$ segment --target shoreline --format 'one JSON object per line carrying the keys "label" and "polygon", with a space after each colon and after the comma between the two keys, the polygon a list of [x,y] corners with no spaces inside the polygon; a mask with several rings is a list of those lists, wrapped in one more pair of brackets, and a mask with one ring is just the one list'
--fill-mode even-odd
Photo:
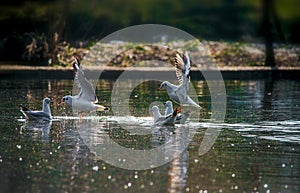
{"label": "shoreline", "polygon": [[[210,74],[212,78],[214,74],[221,72],[223,79],[227,80],[260,79],[293,79],[300,80],[300,67],[276,67],[276,68],[260,66],[247,67],[241,66],[236,66],[232,67],[204,68],[198,69],[193,66],[190,73],[193,80],[204,80],[203,74]],[[73,71],[72,67],[59,67],[37,66],[4,65],[0,65],[0,74],[1,80],[24,79],[73,79]],[[87,75],[92,75],[94,77],[101,74],[100,79],[117,79],[123,72],[127,72],[128,77],[135,79],[144,78],[158,78],[163,77],[170,74],[175,76],[175,69],[168,67],[157,67],[153,68],[149,67],[119,67],[105,66],[105,68],[101,67],[87,67],[84,69]]]}

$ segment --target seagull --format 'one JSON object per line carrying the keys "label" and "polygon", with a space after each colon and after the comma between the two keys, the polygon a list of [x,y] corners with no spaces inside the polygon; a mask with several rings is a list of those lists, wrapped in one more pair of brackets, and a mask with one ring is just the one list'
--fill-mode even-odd
{"label": "seagull", "polygon": [[175,58],[176,75],[178,79],[179,85],[175,85],[167,81],[162,82],[158,90],[161,90],[166,89],[169,96],[174,101],[179,104],[186,104],[194,106],[198,108],[200,108],[200,106],[188,96],[190,77],[189,73],[191,68],[190,63],[190,61],[188,53],[186,51],[182,56],[177,52],[176,51]]}
{"label": "seagull", "polygon": [[157,106],[153,106],[152,108],[152,112],[154,119],[154,125],[174,125],[175,123],[175,121],[177,114],[181,112],[181,107],[177,107],[172,113],[166,116],[162,116],[160,112],[158,107]]}
{"label": "seagull", "polygon": [[50,101],[52,101],[48,98],[44,98],[43,101],[43,106],[41,111],[33,111],[28,108],[21,105],[18,107],[20,107],[20,111],[22,112],[26,119],[31,120],[43,120],[50,121],[52,119],[50,107]]}
{"label": "seagull", "polygon": [[99,102],[98,101],[98,99],[95,93],[95,90],[91,84],[86,78],[84,74],[84,73],[80,67],[80,63],[79,59],[75,56],[75,63],[73,64],[75,76],[75,80],[78,80],[81,89],[79,94],[75,96],[68,95],[63,97],[60,101],[71,107],[72,107],[80,112],[88,112],[96,110],[96,111],[100,111],[109,110],[109,108],[95,103]]}
{"label": "seagull", "polygon": [[[175,124],[184,124],[189,116],[190,116],[190,111],[188,111],[183,114],[178,113],[175,120]],[[173,111],[173,106],[171,101],[167,101],[166,103],[165,116],[166,116],[172,113]]]}

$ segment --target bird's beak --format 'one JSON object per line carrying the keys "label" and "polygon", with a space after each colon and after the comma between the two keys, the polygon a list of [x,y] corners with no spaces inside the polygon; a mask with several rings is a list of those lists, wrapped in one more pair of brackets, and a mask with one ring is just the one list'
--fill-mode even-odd
{"label": "bird's beak", "polygon": [[64,101],[61,99],[58,103],[58,105],[62,104]]}
{"label": "bird's beak", "polygon": [[158,86],[157,91],[160,91],[162,89],[159,87]]}

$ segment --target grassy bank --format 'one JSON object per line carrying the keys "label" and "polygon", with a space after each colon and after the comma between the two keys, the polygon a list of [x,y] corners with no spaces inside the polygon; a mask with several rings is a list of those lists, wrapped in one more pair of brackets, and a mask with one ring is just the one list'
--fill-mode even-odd
{"label": "grassy bank", "polygon": [[[121,42],[106,44],[98,42],[88,50],[78,49],[78,54],[75,47],[71,53],[64,52],[60,53],[60,61],[66,66],[72,65],[73,55],[76,54],[82,57],[85,53],[85,57],[90,65],[94,65],[98,63],[108,64],[108,66],[123,67],[131,66],[133,65],[143,67],[153,67],[153,63],[148,60],[157,60],[163,62],[172,63],[175,50],[179,51],[188,50],[195,65],[208,66],[207,61],[203,60],[203,58],[208,57],[219,67],[261,67],[265,66],[265,49],[264,44],[254,43],[230,42],[204,41],[200,43],[196,41],[176,41],[173,42],[154,44],[149,45],[145,44],[136,44]],[[281,44],[276,44],[274,47],[274,52],[277,67],[300,67],[300,46]],[[159,65],[154,67],[159,67],[160,63]]]}
{"label": "grassy bank", "polygon": [[[196,41],[176,41],[172,42],[155,44],[136,44],[125,42],[99,43],[99,42],[88,48],[75,48],[65,43],[59,46],[57,52],[57,62],[48,66],[55,68],[68,68],[72,67],[73,60],[73,56],[76,55],[82,59],[84,58],[85,65],[96,66],[102,64],[113,67],[126,67],[134,65],[137,67],[161,67],[162,63],[173,63],[174,52],[175,50],[180,51],[188,50],[192,59],[193,65],[201,66],[207,69],[212,61],[217,67],[225,69],[231,67],[265,67],[265,51],[264,44],[254,43],[230,42],[204,41],[200,43]],[[300,67],[300,46],[282,44],[276,44],[274,52],[277,67]],[[2,63],[2,69],[10,67],[5,63]],[[36,66],[29,62],[29,63],[23,66]],[[153,60],[161,62],[153,62]],[[18,67],[21,69],[25,67]]]}

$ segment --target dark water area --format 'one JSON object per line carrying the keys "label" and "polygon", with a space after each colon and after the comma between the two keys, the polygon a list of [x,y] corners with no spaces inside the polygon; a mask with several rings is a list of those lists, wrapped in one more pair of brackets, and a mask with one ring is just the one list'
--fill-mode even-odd
{"label": "dark water area", "polygon": [[[226,80],[227,107],[224,123],[215,123],[210,121],[211,111],[211,99],[209,89],[204,80],[193,81],[197,97],[202,108],[199,121],[188,119],[187,125],[194,129],[193,137],[186,149],[169,162],[158,167],[142,170],[130,170],[119,167],[106,162],[105,158],[99,159],[84,139],[85,132],[78,126],[83,123],[92,125],[87,135],[92,135],[94,142],[103,143],[108,136],[123,147],[135,149],[151,149],[159,146],[171,139],[180,137],[180,127],[176,125],[172,128],[167,128],[159,132],[153,132],[151,126],[153,121],[149,112],[149,105],[154,101],[167,101],[168,97],[165,92],[156,90],[158,86],[158,82],[145,82],[134,89],[130,96],[129,101],[131,116],[138,120],[149,130],[151,134],[135,136],[123,129],[121,124],[114,120],[115,116],[112,110],[105,112],[100,112],[92,116],[91,120],[81,119],[72,113],[72,109],[62,104],[57,104],[64,95],[71,94],[73,86],[73,80],[14,80],[0,80],[0,96],[2,100],[0,107],[0,192],[150,192],[285,192],[292,193],[300,191],[300,81],[277,79],[272,81],[260,80]],[[56,119],[50,122],[24,122],[23,118],[18,106],[22,104],[34,109],[41,109],[43,97],[50,97],[52,114]],[[114,80],[100,80],[97,85],[96,91],[100,104],[111,107],[111,91],[114,85]],[[220,133],[212,148],[205,154],[199,155],[198,151],[207,129],[218,129]],[[132,84],[134,80],[129,80],[122,83],[124,91]],[[120,158],[119,162],[127,162]],[[125,119],[125,125],[130,125]]]}

